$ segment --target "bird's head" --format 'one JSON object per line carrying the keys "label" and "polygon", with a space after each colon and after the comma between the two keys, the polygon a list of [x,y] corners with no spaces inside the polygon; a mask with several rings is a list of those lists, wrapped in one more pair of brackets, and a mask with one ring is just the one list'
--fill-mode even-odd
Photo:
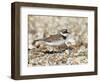
{"label": "bird's head", "polygon": [[67,29],[62,29],[60,32],[61,35],[65,37],[67,37],[70,33],[70,31],[69,33]]}

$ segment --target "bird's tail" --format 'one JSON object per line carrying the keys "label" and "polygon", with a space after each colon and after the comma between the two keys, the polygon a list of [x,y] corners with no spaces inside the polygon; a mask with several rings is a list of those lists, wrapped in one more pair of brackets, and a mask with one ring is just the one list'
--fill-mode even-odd
{"label": "bird's tail", "polygon": [[39,40],[34,40],[32,43],[33,46],[37,41],[43,41],[43,39],[37,39]]}

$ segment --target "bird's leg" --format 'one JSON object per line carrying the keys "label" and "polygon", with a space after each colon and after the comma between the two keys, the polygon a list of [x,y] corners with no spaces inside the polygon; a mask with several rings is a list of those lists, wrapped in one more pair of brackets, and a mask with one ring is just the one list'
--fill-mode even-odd
{"label": "bird's leg", "polygon": [[67,42],[67,45],[68,49],[67,47],[68,53],[68,57],[70,57],[72,49],[71,51],[71,42]]}
{"label": "bird's leg", "polygon": [[69,51],[68,55],[70,56],[71,55],[71,51],[69,47],[68,49],[68,53]]}

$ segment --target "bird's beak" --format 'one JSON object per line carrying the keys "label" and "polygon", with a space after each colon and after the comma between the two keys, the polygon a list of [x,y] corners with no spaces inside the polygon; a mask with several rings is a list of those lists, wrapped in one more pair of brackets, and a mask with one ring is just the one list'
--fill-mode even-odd
{"label": "bird's beak", "polygon": [[70,34],[70,32],[67,33]]}

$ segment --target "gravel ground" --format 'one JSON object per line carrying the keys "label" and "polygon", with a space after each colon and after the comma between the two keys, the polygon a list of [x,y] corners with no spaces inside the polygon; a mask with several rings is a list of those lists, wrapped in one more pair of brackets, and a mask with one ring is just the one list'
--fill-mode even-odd
{"label": "gravel ground", "polygon": [[48,49],[44,50],[43,48],[43,50],[40,48],[37,49],[35,48],[31,50],[29,50],[29,61],[28,65],[31,66],[46,66],[61,65],[73,65],[82,64],[86,64],[88,62],[87,51],[87,47],[86,49],[83,45],[81,46],[80,47],[75,53],[73,48],[73,51],[72,49],[70,54],[69,55],[69,50],[65,50],[60,52],[58,51],[50,51],[49,53]]}

